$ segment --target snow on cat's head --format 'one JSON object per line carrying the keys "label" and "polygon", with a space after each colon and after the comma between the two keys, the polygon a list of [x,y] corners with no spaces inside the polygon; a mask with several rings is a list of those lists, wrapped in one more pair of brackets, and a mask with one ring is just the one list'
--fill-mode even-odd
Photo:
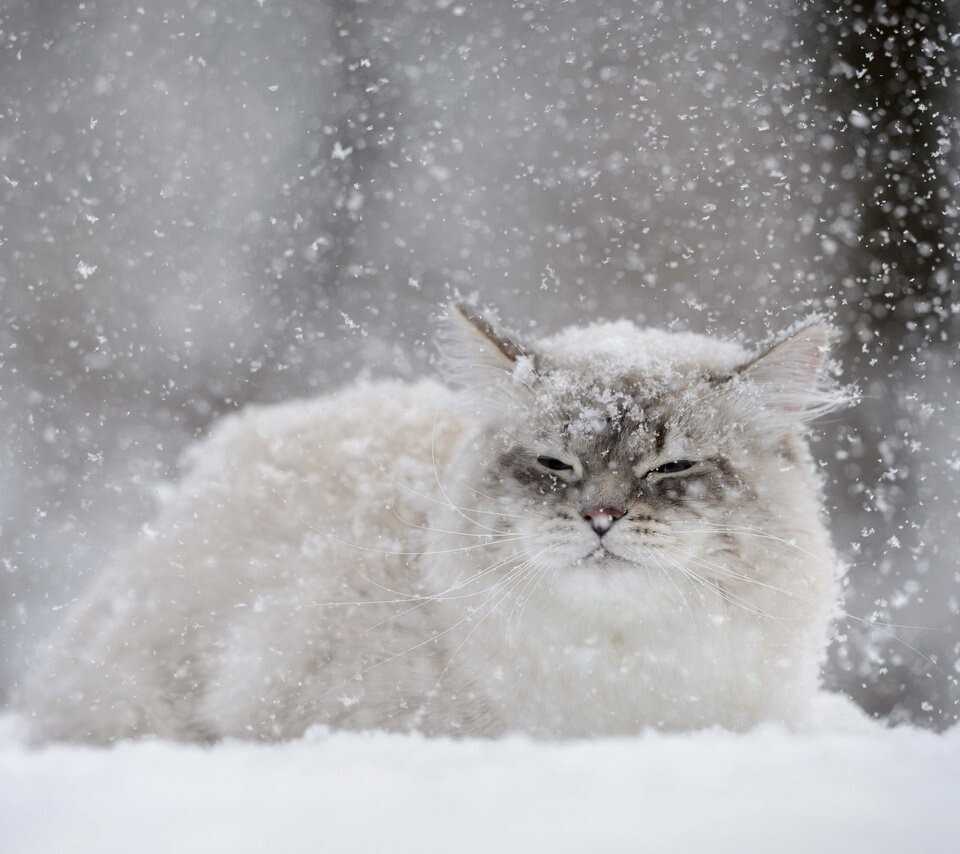
{"label": "snow on cat's head", "polygon": [[794,537],[790,503],[813,507],[813,527],[818,526],[800,433],[805,421],[839,402],[823,368],[830,331],[818,323],[808,324],[762,355],[752,355],[739,345],[699,335],[640,329],[627,320],[572,328],[538,342],[521,342],[485,317],[457,307],[452,310],[455,331],[445,344],[453,374],[483,426],[467,451],[458,475],[475,494],[487,496],[502,515],[499,530],[529,538],[531,547],[545,550],[534,560],[545,566],[655,567],[678,566],[710,579],[725,572],[723,554],[742,564],[745,555],[759,553],[744,530],[765,531],[772,540]]}

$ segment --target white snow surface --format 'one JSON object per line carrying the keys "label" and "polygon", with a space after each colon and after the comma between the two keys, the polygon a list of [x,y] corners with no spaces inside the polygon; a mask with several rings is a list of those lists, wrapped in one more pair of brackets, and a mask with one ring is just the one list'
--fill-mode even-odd
{"label": "white snow surface", "polygon": [[268,745],[230,741],[208,748],[158,741],[122,742],[108,749],[59,745],[30,750],[17,743],[11,718],[0,720],[0,849],[9,854],[205,851],[212,852],[471,852],[775,852],[779,853],[955,851],[960,829],[960,727],[942,735],[907,728],[856,733],[822,732],[798,734],[771,727],[744,734],[709,731],[686,735],[647,733],[639,737],[554,743],[519,738],[454,741],[381,733],[312,732],[299,741]]}

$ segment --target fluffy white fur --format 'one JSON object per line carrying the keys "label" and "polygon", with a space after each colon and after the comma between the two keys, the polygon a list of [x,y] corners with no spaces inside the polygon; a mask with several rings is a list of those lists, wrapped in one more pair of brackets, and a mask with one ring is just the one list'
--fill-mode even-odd
{"label": "fluffy white fur", "polygon": [[[837,598],[836,564],[820,514],[801,432],[805,417],[824,408],[824,329],[808,327],[758,360],[736,345],[636,328],[627,322],[572,329],[527,348],[479,318],[459,315],[444,346],[459,392],[434,382],[358,384],[321,399],[248,410],[225,420],[189,454],[188,472],[162,499],[159,517],[103,572],[43,650],[17,701],[35,739],[110,740],[147,734],[180,739],[291,738],[313,725],[491,736],[519,730],[543,737],[569,737],[718,725],[741,730],[766,720],[800,725],[812,715],[819,671]],[[616,506],[626,512],[601,538],[580,511]],[[680,459],[697,465],[675,476],[656,469]],[[569,467],[545,471],[540,457]]]}

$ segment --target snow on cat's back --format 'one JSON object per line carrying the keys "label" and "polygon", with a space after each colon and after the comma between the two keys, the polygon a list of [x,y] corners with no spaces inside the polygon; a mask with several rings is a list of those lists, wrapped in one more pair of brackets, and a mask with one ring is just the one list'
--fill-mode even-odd
{"label": "snow on cat's back", "polygon": [[[251,407],[222,421],[208,438],[188,451],[183,481],[162,490],[159,512],[130,549],[113,560],[40,653],[39,661],[20,698],[33,738],[102,741],[153,733],[164,737],[194,739],[250,735],[256,718],[258,735],[270,737],[271,705],[296,703],[297,673],[327,672],[331,689],[350,680],[365,659],[362,642],[343,629],[352,603],[365,600],[357,632],[395,617],[397,600],[415,595],[417,580],[410,575],[411,532],[424,525],[431,502],[439,502],[438,469],[465,427],[450,404],[451,391],[427,379],[412,385],[399,382],[364,383],[330,396],[269,407]],[[275,727],[273,736],[292,736],[324,717],[306,708]],[[394,628],[397,636],[425,631],[415,611]],[[204,723],[203,704],[216,705],[217,732]],[[332,635],[317,630],[334,625]]]}

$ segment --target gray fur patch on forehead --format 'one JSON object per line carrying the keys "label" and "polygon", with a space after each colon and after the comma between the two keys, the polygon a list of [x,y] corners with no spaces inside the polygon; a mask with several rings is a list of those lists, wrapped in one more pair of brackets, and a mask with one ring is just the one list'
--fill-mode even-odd
{"label": "gray fur patch on forehead", "polygon": [[543,423],[561,431],[564,439],[587,447],[604,435],[619,444],[628,439],[634,452],[662,446],[665,427],[674,417],[690,412],[711,396],[707,385],[731,376],[748,356],[740,346],[696,335],[637,329],[629,320],[614,323],[596,324],[586,329],[571,328],[539,343],[540,381],[536,383],[534,407]]}
{"label": "gray fur patch on forehead", "polygon": [[540,357],[535,409],[542,420],[562,430],[564,440],[588,446],[604,437],[619,444],[627,441],[633,452],[662,450],[665,427],[677,416],[695,410],[699,402],[709,397],[704,385],[732,376],[750,357],[739,345],[689,333],[672,333],[654,329],[639,329],[628,320],[581,327],[572,327],[539,342],[536,348]]}
{"label": "gray fur patch on forehead", "polygon": [[[542,439],[552,440],[572,452],[584,457],[601,456],[610,461],[618,460],[624,462],[641,453],[651,453],[662,447],[665,424],[675,409],[647,389],[621,381],[609,383],[565,370],[553,370],[542,374],[534,389],[534,396],[529,402],[530,424]],[[673,396],[682,401],[686,396],[679,392]]]}
{"label": "gray fur patch on forehead", "polygon": [[562,434],[572,440],[590,440],[595,437],[619,432],[626,419],[641,423],[644,419],[643,401],[625,387],[618,388],[594,381],[588,376],[582,376],[566,371],[552,371],[542,375],[537,402],[540,413],[548,418],[562,424]]}

